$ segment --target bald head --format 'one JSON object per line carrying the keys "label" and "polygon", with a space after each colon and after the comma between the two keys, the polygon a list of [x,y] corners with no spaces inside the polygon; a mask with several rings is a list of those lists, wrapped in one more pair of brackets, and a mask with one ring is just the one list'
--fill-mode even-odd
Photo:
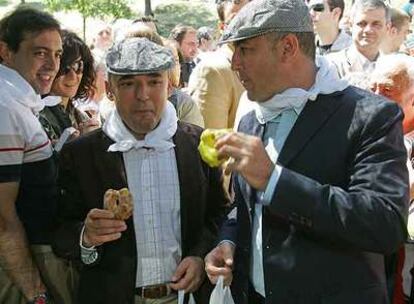
{"label": "bald head", "polygon": [[414,58],[403,54],[394,54],[383,56],[377,61],[376,68],[371,77],[371,89],[376,93],[386,97],[399,104],[403,111],[405,116],[403,123],[404,133],[408,133],[414,129],[414,62]]}

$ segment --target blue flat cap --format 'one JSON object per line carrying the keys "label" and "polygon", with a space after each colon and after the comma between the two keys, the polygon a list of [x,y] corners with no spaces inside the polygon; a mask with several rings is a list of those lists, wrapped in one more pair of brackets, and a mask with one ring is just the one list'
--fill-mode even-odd
{"label": "blue flat cap", "polygon": [[164,47],[152,42],[146,38],[128,38],[115,44],[109,50],[106,57],[106,61],[108,73],[118,75],[133,75],[148,74],[167,70],[173,67],[175,63],[173,55],[170,49]]}
{"label": "blue flat cap", "polygon": [[308,7],[303,0],[256,0],[250,2],[242,8],[231,22],[224,32],[219,43],[222,44],[251,38],[271,32],[291,32],[295,33],[304,32],[313,32],[313,26]]}

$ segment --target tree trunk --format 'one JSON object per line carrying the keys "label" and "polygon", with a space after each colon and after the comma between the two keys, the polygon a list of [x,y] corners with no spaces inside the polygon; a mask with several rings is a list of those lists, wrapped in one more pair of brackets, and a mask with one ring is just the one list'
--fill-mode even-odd
{"label": "tree trunk", "polygon": [[152,8],[151,7],[151,0],[145,0],[145,16],[153,16]]}
{"label": "tree trunk", "polygon": [[21,4],[25,4],[25,0],[21,0]]}
{"label": "tree trunk", "polygon": [[83,15],[82,17],[83,19],[83,39],[86,43],[86,19],[87,17]]}

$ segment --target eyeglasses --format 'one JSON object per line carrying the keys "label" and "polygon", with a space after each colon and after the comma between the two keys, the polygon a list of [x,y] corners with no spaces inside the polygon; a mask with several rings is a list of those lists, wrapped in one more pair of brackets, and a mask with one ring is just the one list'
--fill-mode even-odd
{"label": "eyeglasses", "polygon": [[61,71],[60,71],[59,75],[65,75],[67,74],[72,70],[78,75],[82,73],[83,73],[84,68],[84,64],[82,60],[77,60],[79,61],[76,61],[71,64],[61,67]]}
{"label": "eyeglasses", "polygon": [[322,12],[326,9],[325,8],[323,3],[316,3],[318,4],[314,4],[309,7],[309,10],[312,10],[316,12]]}

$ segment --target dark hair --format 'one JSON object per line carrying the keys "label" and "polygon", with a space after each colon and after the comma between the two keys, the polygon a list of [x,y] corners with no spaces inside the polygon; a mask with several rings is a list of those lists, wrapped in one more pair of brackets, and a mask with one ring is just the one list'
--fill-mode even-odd
{"label": "dark hair", "polygon": [[146,38],[151,41],[162,46],[163,46],[163,41],[160,35],[152,30],[146,26],[144,27],[136,28],[131,30],[127,33],[125,38],[134,38],[132,37]]}
{"label": "dark hair", "polygon": [[6,43],[9,49],[16,53],[19,50],[20,44],[25,38],[25,34],[35,33],[39,33],[46,30],[53,30],[60,31],[60,26],[58,21],[53,16],[48,13],[27,7],[18,8],[0,21],[0,40]]}
{"label": "dark hair", "polygon": [[176,41],[180,44],[184,38],[184,36],[188,33],[197,33],[197,32],[194,28],[190,26],[186,26],[181,24],[177,24],[172,30],[170,34],[169,39],[172,39]]}
{"label": "dark hair", "polygon": [[94,59],[88,46],[84,43],[82,39],[78,37],[75,33],[66,30],[62,30],[62,43],[63,53],[62,55],[60,69],[57,77],[61,75],[66,66],[71,64],[75,61],[80,57],[82,60],[84,65],[83,70],[83,75],[77,92],[73,99],[82,99],[88,97],[89,93],[93,87],[93,85],[95,78],[94,63]]}
{"label": "dark hair", "polygon": [[139,17],[135,19],[132,23],[137,23],[141,22],[143,23],[147,23],[151,22],[156,23],[159,21],[157,20],[152,16],[141,16],[143,17]]}
{"label": "dark hair", "polygon": [[339,19],[339,21],[342,17],[344,12],[345,5],[344,0],[327,0],[327,3],[329,7],[330,11],[331,11],[336,8],[340,8],[341,9],[341,13]]}
{"label": "dark hair", "polygon": [[132,22],[132,24],[137,23],[153,23],[157,31],[158,31],[158,25],[157,27],[158,20],[156,19],[152,16],[143,16],[136,19]]}
{"label": "dark hair", "polygon": [[209,40],[213,39],[212,38],[212,35],[210,33],[210,29],[208,27],[202,26],[204,27],[200,27],[197,31],[196,37],[199,44],[201,43],[202,39]]}

